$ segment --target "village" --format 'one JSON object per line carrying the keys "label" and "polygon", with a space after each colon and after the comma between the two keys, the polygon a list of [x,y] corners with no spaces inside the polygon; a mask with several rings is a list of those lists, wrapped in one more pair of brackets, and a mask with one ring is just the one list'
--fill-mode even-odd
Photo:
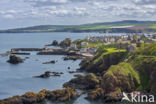
{"label": "village", "polygon": [[92,36],[94,37],[89,36],[84,39],[85,40],[79,40],[83,42],[75,42],[75,45],[74,42],[69,46],[71,47],[68,47],[68,49],[73,50],[79,50],[79,54],[84,55],[86,55],[86,53],[94,55],[99,47],[102,45],[115,45],[113,46],[118,48],[116,49],[125,49],[129,52],[133,52],[135,50],[139,47],[140,47],[141,44],[145,43],[156,42],[156,40],[155,35],[151,35],[137,34],[126,34],[128,35],[112,36]]}

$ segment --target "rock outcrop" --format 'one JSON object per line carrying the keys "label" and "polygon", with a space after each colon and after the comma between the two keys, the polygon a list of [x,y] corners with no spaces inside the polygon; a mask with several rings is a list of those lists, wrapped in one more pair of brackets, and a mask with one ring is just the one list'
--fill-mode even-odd
{"label": "rock outcrop", "polygon": [[103,75],[102,82],[102,88],[106,90],[105,91],[109,93],[110,92],[114,91],[116,89],[120,89],[122,91],[129,92],[133,91],[139,86],[140,82],[139,74],[137,73],[129,63],[121,63],[117,65],[115,65],[110,67],[107,72]]}
{"label": "rock outcrop", "polygon": [[70,46],[72,42],[70,38],[66,38],[66,39],[60,42],[59,46],[63,48],[69,47]]}
{"label": "rock outcrop", "polygon": [[114,52],[116,53],[112,53],[101,56],[96,56],[91,60],[86,60],[82,61],[81,65],[80,63],[81,67],[79,70],[90,72],[95,73],[99,73],[101,74],[108,69],[111,65],[115,65],[119,63],[122,59],[125,54],[125,52]]}
{"label": "rock outcrop", "polygon": [[18,56],[12,55],[10,55],[9,59],[10,60],[6,61],[12,64],[16,64],[24,62],[23,61],[23,59]]}
{"label": "rock outcrop", "polygon": [[55,60],[51,60],[53,61],[44,62],[41,64],[55,64],[57,62]]}
{"label": "rock outcrop", "polygon": [[14,97],[2,100],[0,100],[0,104],[38,104],[43,103],[47,100],[51,101],[52,102],[56,102],[69,101],[74,99],[79,96],[77,92],[73,89],[69,88],[67,88],[60,90],[56,90],[52,91],[46,90],[45,89],[39,92],[40,93],[28,92],[21,96],[14,96]]}
{"label": "rock outcrop", "polygon": [[86,99],[91,100],[89,101],[94,101],[97,100],[95,101],[103,99],[105,94],[105,91],[101,88],[97,88],[97,89],[90,91],[87,95]]}
{"label": "rock outcrop", "polygon": [[58,46],[59,44],[57,40],[54,40],[52,43],[53,46]]}
{"label": "rock outcrop", "polygon": [[85,59],[85,57],[77,55],[73,56],[70,56],[64,57],[64,61],[71,60],[75,61],[79,59]]}
{"label": "rock outcrop", "polygon": [[54,49],[50,50],[44,50],[37,53],[37,55],[77,55],[76,51],[71,51],[63,49]]}
{"label": "rock outcrop", "polygon": [[52,102],[58,102],[69,101],[73,99],[74,99],[79,96],[77,92],[76,94],[76,91],[70,88],[68,88],[61,90],[57,90],[50,92],[47,93],[46,98],[48,100]]}
{"label": "rock outcrop", "polygon": [[112,102],[116,102],[121,101],[121,100],[123,96],[120,90],[117,90],[119,89],[112,91],[114,92],[106,93],[104,89],[100,88],[98,88],[94,90],[89,92],[87,95],[86,99],[92,101],[99,101]]}
{"label": "rock outcrop", "polygon": [[57,40],[55,40],[50,44],[44,45],[47,46],[59,46],[59,44]]}
{"label": "rock outcrop", "polygon": [[51,72],[47,71],[45,73],[39,76],[32,76],[35,78],[49,78],[51,76]]}
{"label": "rock outcrop", "polygon": [[63,86],[66,87],[70,87],[76,89],[82,89],[87,90],[94,89],[99,86],[100,82],[98,78],[92,73],[89,74],[85,76],[81,76],[83,75],[75,76],[77,77],[70,80],[70,81],[65,83]]}
{"label": "rock outcrop", "polygon": [[45,73],[38,76],[33,76],[33,78],[48,78],[52,76],[58,76],[58,77],[62,75],[63,74],[65,73],[61,72],[54,72],[46,71]]}
{"label": "rock outcrop", "polygon": [[122,96],[122,92],[130,92],[135,91],[140,84],[140,79],[139,75],[135,69],[131,66],[131,64],[123,62],[124,63],[117,64],[119,65],[114,65],[112,66],[106,71],[101,80],[100,88],[99,88],[88,93],[87,99],[90,100],[104,100],[106,102],[116,102],[121,100]]}

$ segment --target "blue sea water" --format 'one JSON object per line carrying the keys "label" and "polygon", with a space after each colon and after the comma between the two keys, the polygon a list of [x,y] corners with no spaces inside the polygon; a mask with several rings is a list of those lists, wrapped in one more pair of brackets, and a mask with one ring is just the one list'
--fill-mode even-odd
{"label": "blue sea water", "polygon": [[[29,57],[29,59],[27,59],[22,63],[17,65],[13,65],[6,62],[9,58],[9,56],[0,56],[0,99],[11,97],[15,95],[21,95],[29,91],[37,92],[43,89],[55,90],[56,89],[61,89],[63,84],[64,83],[68,81],[72,78],[74,74],[69,74],[68,71],[67,67],[71,67],[70,71],[71,70],[75,70],[79,68],[79,64],[82,60],[72,61],[63,61],[63,55],[38,55],[37,56],[35,52],[32,52],[31,55],[25,56],[27,55],[20,55],[21,58]],[[60,41],[59,42],[68,37],[72,39],[72,40],[84,38],[87,36],[111,35],[109,34],[89,33],[1,33],[0,36],[0,53],[3,53],[10,50],[12,48],[42,48],[47,44],[52,43],[53,39],[54,40]],[[31,77],[43,74],[46,71],[64,72],[64,74],[60,77],[51,77],[47,79],[33,78]],[[84,95],[79,98],[71,103],[72,104],[102,104],[98,102],[90,102],[84,99],[85,95]],[[57,60],[59,61],[55,64],[43,64],[41,63],[49,61],[51,60]],[[114,35],[123,35],[121,34],[111,34]],[[54,48],[56,47],[51,47]],[[47,103],[50,104],[52,103]],[[64,103],[59,103],[62,104]]]}

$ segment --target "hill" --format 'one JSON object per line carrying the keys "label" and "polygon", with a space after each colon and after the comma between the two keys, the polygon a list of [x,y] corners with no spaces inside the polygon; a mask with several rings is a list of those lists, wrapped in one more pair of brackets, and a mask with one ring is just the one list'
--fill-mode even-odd
{"label": "hill", "polygon": [[130,20],[127,20],[123,21],[112,22],[96,23],[89,24],[75,25],[42,25],[29,27],[23,28],[12,29],[4,30],[0,31],[0,33],[7,33],[12,32],[10,33],[19,32],[100,32],[109,33],[107,32],[114,33],[119,33],[123,32],[128,33],[145,32],[156,32],[156,21],[142,21]]}

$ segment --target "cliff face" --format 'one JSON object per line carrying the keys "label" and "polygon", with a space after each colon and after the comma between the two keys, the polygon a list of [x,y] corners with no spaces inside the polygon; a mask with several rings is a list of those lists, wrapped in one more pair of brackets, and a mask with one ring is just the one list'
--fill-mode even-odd
{"label": "cliff face", "polygon": [[132,66],[128,63],[122,62],[124,63],[119,63],[121,64],[111,66],[108,70],[103,76],[102,84],[103,90],[104,88],[106,92],[116,91],[114,90],[119,89],[122,91],[129,92],[133,91],[137,88],[140,83],[139,74],[134,70]]}
{"label": "cliff face", "polygon": [[98,53],[92,60],[88,61],[89,60],[82,61],[80,70],[81,70],[85,71],[90,72],[98,74],[96,73],[102,73],[108,69],[111,65],[115,65],[119,63],[122,59],[123,57],[126,53],[127,52],[121,51],[121,53],[118,49],[118,51],[115,50],[114,52],[109,52],[111,53],[107,52],[103,53],[105,54],[101,53],[102,54]]}
{"label": "cliff face", "polygon": [[[149,43],[151,44],[146,44],[138,49],[134,52],[124,57],[125,52],[117,52],[103,55],[99,55],[95,56],[95,58],[90,61],[83,63],[81,69],[84,69],[84,71],[95,72],[93,73],[101,72],[105,72],[101,74],[100,86],[101,87],[94,90],[89,93],[87,99],[92,100],[106,100],[104,101],[110,100],[108,101],[117,100],[118,98],[118,94],[120,94],[123,92],[127,92],[140,91],[142,92],[156,94],[156,47],[156,43]],[[123,61],[122,62],[122,58],[127,59]]]}
{"label": "cliff face", "polygon": [[137,56],[133,59],[134,60],[130,62],[131,64],[139,74],[140,79],[140,83],[141,81],[139,88],[138,86],[137,90],[141,90],[151,93],[155,93],[156,95],[156,80],[155,82],[156,76],[156,56]]}
{"label": "cliff face", "polygon": [[112,90],[114,86],[117,88],[121,88],[121,90],[126,91],[137,90],[144,91],[152,93],[156,93],[155,88],[156,90],[156,82],[154,81],[156,78],[156,43],[150,43],[152,44],[148,44],[143,47],[140,48],[133,53],[129,55],[128,60],[126,63],[121,63],[115,66],[111,66],[108,70],[103,76],[104,87],[105,89],[110,88],[107,90]]}

